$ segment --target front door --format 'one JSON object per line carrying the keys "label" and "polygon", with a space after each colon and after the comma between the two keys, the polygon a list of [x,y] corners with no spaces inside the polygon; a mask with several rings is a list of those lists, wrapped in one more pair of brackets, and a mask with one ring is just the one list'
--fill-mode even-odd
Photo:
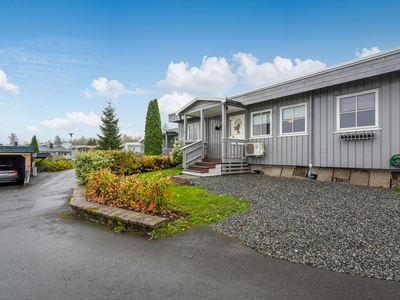
{"label": "front door", "polygon": [[230,116],[229,118],[230,134],[230,138],[239,139],[245,139],[245,114],[241,114],[241,115]]}

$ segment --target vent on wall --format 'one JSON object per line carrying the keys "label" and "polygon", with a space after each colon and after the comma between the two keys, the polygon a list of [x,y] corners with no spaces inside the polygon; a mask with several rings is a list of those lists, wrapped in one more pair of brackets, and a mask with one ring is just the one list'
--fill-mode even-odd
{"label": "vent on wall", "polygon": [[372,133],[350,133],[352,134],[346,133],[340,134],[340,137],[339,137],[341,141],[361,140],[371,140],[374,138],[374,134]]}

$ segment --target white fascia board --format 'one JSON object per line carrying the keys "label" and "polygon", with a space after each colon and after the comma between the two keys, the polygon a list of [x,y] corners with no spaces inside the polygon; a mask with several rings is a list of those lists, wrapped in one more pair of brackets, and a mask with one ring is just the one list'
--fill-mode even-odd
{"label": "white fascia board", "polygon": [[221,102],[226,100],[226,98],[220,97],[197,97],[195,98],[184,106],[174,114],[177,115],[178,115],[183,111],[189,107],[193,104],[198,101],[210,101]]}

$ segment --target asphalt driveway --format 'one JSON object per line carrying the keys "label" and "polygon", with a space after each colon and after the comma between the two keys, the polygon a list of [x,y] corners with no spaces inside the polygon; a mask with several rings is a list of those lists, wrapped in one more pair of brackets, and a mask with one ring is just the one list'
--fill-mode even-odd
{"label": "asphalt driveway", "polygon": [[271,258],[253,250],[234,239],[206,228],[195,228],[169,238],[151,242],[146,238],[127,233],[120,235],[92,223],[68,218],[68,201],[75,183],[74,174],[72,170],[53,174],[42,174],[32,180],[32,185],[24,189],[0,186],[0,299],[393,299],[400,298],[400,283],[347,275]]}

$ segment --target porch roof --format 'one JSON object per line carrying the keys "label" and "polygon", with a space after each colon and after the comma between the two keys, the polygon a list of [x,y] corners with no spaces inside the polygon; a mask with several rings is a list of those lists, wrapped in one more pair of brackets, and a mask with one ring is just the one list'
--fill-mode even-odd
{"label": "porch roof", "polygon": [[[217,116],[222,114],[222,107],[221,109],[222,104],[227,103],[227,99],[222,97],[218,98],[204,97],[197,97],[191,101],[175,113],[169,116],[173,116],[173,115],[177,116],[186,114],[187,116],[196,117],[200,117],[201,110],[204,110],[204,117],[208,118],[209,117]],[[239,107],[231,105],[228,105],[227,112],[228,113],[244,110],[244,107],[240,106]],[[170,121],[177,121],[180,119],[170,118]]]}

